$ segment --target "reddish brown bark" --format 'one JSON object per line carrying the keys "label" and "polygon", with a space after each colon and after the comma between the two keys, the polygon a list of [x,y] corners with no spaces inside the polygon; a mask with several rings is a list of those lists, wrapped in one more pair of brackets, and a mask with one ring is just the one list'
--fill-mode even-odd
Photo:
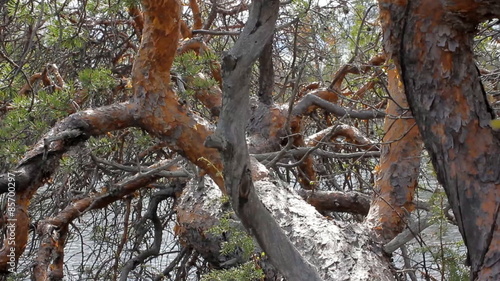
{"label": "reddish brown bark", "polygon": [[500,16],[500,1],[485,1],[458,0],[446,1],[419,0],[415,1],[394,1],[380,0],[382,22],[384,30],[385,49],[396,63],[400,72],[410,106],[425,143],[430,152],[439,180],[443,184],[468,250],[469,260],[471,264],[471,280],[500,280],[500,274],[500,212],[500,136],[488,126],[492,117],[479,76],[479,72],[475,66],[472,42],[477,26],[481,21]]}
{"label": "reddish brown bark", "polygon": [[[16,261],[24,250],[28,239],[28,233],[30,221],[28,213],[28,209],[32,196],[36,193],[37,189],[45,183],[58,166],[59,161],[62,155],[73,145],[85,141],[90,135],[100,135],[107,132],[133,125],[134,121],[132,115],[126,113],[131,111],[131,105],[127,104],[119,104],[94,110],[88,110],[74,114],[58,123],[52,130],[47,133],[45,138],[35,145],[33,149],[26,154],[19,164],[15,174],[16,192],[16,208],[12,215],[16,219],[15,240]],[[4,246],[0,252],[0,272],[7,272],[8,266],[10,247],[8,240],[4,240]],[[2,192],[6,192],[7,190],[2,178],[0,178],[1,182]]]}
{"label": "reddish brown bark", "polygon": [[[103,188],[102,192],[77,200],[65,208],[55,217],[45,219],[39,222],[37,230],[41,238],[42,242],[39,249],[34,270],[34,274],[35,280],[62,280],[65,238],[67,234],[68,227],[71,222],[90,211],[103,208],[134,193],[136,191],[141,188],[147,187],[157,179],[165,175],[163,171],[168,169],[172,164],[159,163],[150,167],[148,171],[126,179],[116,184],[111,188]],[[156,169],[163,164],[162,169]]]}
{"label": "reddish brown bark", "polygon": [[371,204],[370,211],[365,222],[370,226],[379,241],[387,242],[401,232],[405,226],[407,215],[414,210],[413,200],[420,170],[420,155],[422,151],[422,143],[419,132],[411,113],[408,109],[408,105],[404,94],[404,90],[396,70],[393,68],[388,70],[388,88],[391,98],[388,103],[384,125],[384,134],[380,162],[376,169],[376,177],[374,189],[374,199]]}
{"label": "reddish brown bark", "polygon": [[181,23],[180,31],[182,36],[182,38],[192,38],[193,34],[192,35],[192,31],[184,20],[182,20]]}
{"label": "reddish brown bark", "polygon": [[42,77],[42,73],[35,73],[29,78],[27,83],[19,90],[18,94],[21,95],[27,95],[27,93],[31,92],[34,84],[36,82]]}
{"label": "reddish brown bark", "polygon": [[142,12],[137,5],[133,4],[129,7],[129,14],[133,19],[133,25],[136,33],[139,39],[142,37],[142,31],[144,27],[144,20]]}
{"label": "reddish brown bark", "polygon": [[384,53],[380,54],[379,54],[370,59],[368,63],[361,68],[361,71],[364,72],[368,71],[370,69],[375,66],[380,66],[384,64],[386,60],[386,54]]}
{"label": "reddish brown bark", "polygon": [[[169,1],[144,1],[145,13],[142,45],[134,65],[133,82],[136,97],[130,102],[76,113],[59,122],[20,162],[17,168],[16,184],[17,192],[16,202],[17,206],[14,215],[17,220],[16,229],[16,260],[24,250],[28,237],[29,220],[27,211],[31,198],[36,191],[54,172],[62,155],[71,147],[86,140],[90,136],[95,136],[132,126],[139,126],[168,143],[170,148],[180,152],[194,163],[204,168],[223,190],[222,165],[217,151],[203,146],[203,142],[211,132],[199,121],[203,122],[187,110],[183,105],[179,104],[173,91],[169,86],[171,65],[176,52],[180,21],[180,3],[174,0]],[[0,271],[6,272],[10,247],[4,247],[0,252]],[[7,192],[7,178],[0,177],[0,191]]]}
{"label": "reddish brown bark", "polygon": [[40,281],[45,281],[49,280],[54,281],[59,280],[63,280],[64,251],[64,247],[68,232],[68,224],[64,224],[57,226],[42,223],[37,229],[41,237],[41,241],[33,270],[33,280]]}
{"label": "reddish brown bark", "polygon": [[180,17],[181,7],[179,1],[171,0],[169,1],[144,1],[145,10],[144,14],[145,26],[143,31],[142,46],[135,61],[132,75],[135,93],[134,102],[138,104],[138,113],[141,127],[169,144],[171,148],[181,153],[195,164],[201,167],[212,176],[219,186],[223,188],[223,181],[221,173],[222,167],[219,154],[215,149],[200,146],[211,132],[204,125],[200,123],[201,119],[192,114],[186,107],[179,102],[175,94],[169,85],[170,77],[170,70],[177,48],[177,43],[180,38]]}
{"label": "reddish brown bark", "polygon": [[[294,107],[290,125],[293,136],[293,144],[297,147],[301,147],[305,146],[304,136],[301,133],[303,128],[302,119],[305,115],[312,113],[316,109],[321,108],[337,116],[343,116],[348,115],[351,117],[364,119],[379,118],[385,115],[382,112],[366,110],[368,111],[357,111],[344,108],[336,104],[338,97],[334,90],[317,89],[313,91],[302,98]],[[299,181],[305,189],[312,189],[316,183],[316,173],[313,167],[313,159],[308,155],[303,161],[299,167],[304,174],[299,174]],[[354,139],[359,139],[361,138],[355,137]]]}
{"label": "reddish brown bark", "polygon": [[[211,52],[211,51],[204,41],[200,38],[194,38],[187,41],[180,43],[178,50],[178,54],[182,54],[189,51],[194,51],[198,55],[203,54],[206,52]],[[214,80],[216,80],[222,89],[222,82],[221,67],[219,61],[212,61],[210,64],[211,73]],[[182,30],[182,24],[181,26],[181,32]]]}
{"label": "reddish brown bark", "polygon": [[370,81],[365,84],[358,90],[354,93],[349,93],[351,97],[350,98],[354,100],[361,100],[368,91],[373,89],[378,82],[375,79],[377,75],[373,75],[375,76],[371,77]]}
{"label": "reddish brown bark", "polygon": [[347,74],[360,74],[361,72],[365,72],[369,70],[373,67],[382,65],[385,61],[386,57],[385,54],[379,54],[370,59],[367,64],[360,68],[349,63],[343,66],[334,74],[333,79],[328,89],[337,92],[341,92],[341,86]]}
{"label": "reddish brown bark", "polygon": [[193,14],[193,19],[194,23],[193,24],[192,29],[201,29],[203,25],[200,9],[197,0],[189,0],[189,5]]}
{"label": "reddish brown bark", "polygon": [[[43,72],[33,74],[28,80],[26,84],[19,90],[18,95],[26,95],[30,92],[33,91],[33,87],[37,81],[41,80],[44,87],[50,87],[50,90],[61,90],[64,85],[64,81],[62,77],[59,72],[58,67],[54,64],[49,64],[44,67]],[[56,80],[55,83],[50,76],[48,76],[52,74]]]}
{"label": "reddish brown bark", "polygon": [[[206,108],[210,110],[213,116],[218,116],[222,105],[222,94],[221,90],[222,82],[220,67],[220,64],[216,61],[212,61],[210,64],[211,73],[213,78],[219,83],[219,87],[214,86],[209,89],[196,89],[194,97],[201,102]],[[209,48],[201,38],[194,38],[187,41],[182,42],[177,50],[178,54],[183,54],[187,52],[192,51],[198,55],[203,54],[206,52],[210,52]],[[187,77],[186,81],[188,85],[195,77]],[[204,76],[201,72],[197,77],[204,79]],[[181,29],[182,32],[182,26]]]}
{"label": "reddish brown bark", "polygon": [[[310,114],[319,107],[315,104],[307,102],[307,97],[310,95],[316,96],[324,100],[332,103],[336,103],[338,99],[337,94],[332,91],[321,89],[317,89],[305,96],[294,108],[294,114],[291,120],[290,126],[292,135],[293,143],[294,147],[305,147],[305,142],[303,134],[302,136],[303,127],[302,120],[304,116]],[[302,163],[300,163],[299,168],[298,180],[302,187],[306,189],[314,189],[317,183],[316,180],[316,172],[314,168],[314,162],[312,156],[306,156],[307,158],[301,159]]]}

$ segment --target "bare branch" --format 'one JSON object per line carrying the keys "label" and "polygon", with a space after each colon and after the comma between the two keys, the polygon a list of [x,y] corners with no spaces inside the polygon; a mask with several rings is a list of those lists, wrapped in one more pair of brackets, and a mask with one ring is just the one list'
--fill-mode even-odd
{"label": "bare branch", "polygon": [[317,106],[339,117],[346,116],[347,118],[368,119],[383,118],[385,115],[385,113],[381,111],[369,110],[364,110],[360,111],[344,108],[338,105],[325,100],[315,95],[308,94],[300,102],[295,105],[293,112],[294,115],[300,115],[306,112],[311,105]]}
{"label": "bare branch", "polygon": [[314,191],[301,189],[297,193],[305,200],[319,211],[346,212],[356,214],[367,215],[370,207],[370,197],[364,194],[356,192],[347,192],[325,191],[316,190]]}

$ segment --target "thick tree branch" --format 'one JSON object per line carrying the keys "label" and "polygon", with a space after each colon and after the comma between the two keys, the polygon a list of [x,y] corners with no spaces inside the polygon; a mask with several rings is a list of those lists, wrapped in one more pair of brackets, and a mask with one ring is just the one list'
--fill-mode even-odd
{"label": "thick tree branch", "polygon": [[294,106],[293,115],[300,115],[305,113],[311,111],[311,107],[314,106],[321,108],[339,117],[345,116],[349,118],[368,119],[382,118],[386,114],[380,111],[370,110],[361,110],[361,111],[344,108],[336,104],[323,99],[313,94],[308,94],[298,103]]}
{"label": "thick tree branch", "polygon": [[[168,85],[170,78],[170,69],[177,47],[176,43],[179,38],[180,3],[174,0],[169,1],[144,1],[145,12],[142,44],[135,62],[133,71],[134,99],[129,103],[123,103],[76,113],[64,119],[57,124],[23,158],[14,172],[16,176],[16,209],[11,215],[17,219],[16,228],[16,259],[22,254],[27,241],[29,220],[27,209],[33,195],[57,169],[60,157],[72,147],[82,143],[91,136],[97,136],[111,131],[139,125],[152,134],[167,142],[172,149],[181,152],[192,162],[205,169],[223,189],[223,181],[220,171],[222,170],[220,158],[216,150],[205,148],[201,145],[210,132],[205,125],[198,123],[203,121],[190,113],[187,109],[178,103],[175,95]],[[6,272],[8,248],[6,244],[0,253],[1,270]],[[0,179],[0,192],[6,192],[8,188],[8,177],[4,174]],[[105,204],[112,198],[99,198],[94,204]]]}
{"label": "thick tree branch", "polygon": [[328,211],[337,212],[346,212],[356,214],[367,215],[370,207],[370,197],[364,194],[355,192],[348,192],[322,191],[318,190],[314,191],[304,190],[299,190],[298,193],[304,200],[316,208],[320,212]]}
{"label": "thick tree branch", "polygon": [[103,189],[103,192],[84,198],[77,200],[67,207],[54,217],[46,219],[38,223],[38,230],[43,242],[40,247],[35,268],[35,276],[40,280],[45,280],[44,276],[59,275],[63,273],[58,271],[52,273],[51,268],[51,264],[60,262],[64,255],[63,251],[65,239],[63,239],[67,234],[68,227],[71,222],[77,218],[92,210],[103,208],[116,201],[119,200],[141,188],[150,184],[159,178],[163,170],[167,169],[176,163],[176,161],[168,162],[164,161],[149,167],[149,172],[141,173],[129,177],[114,185]]}
{"label": "thick tree branch", "polygon": [[[379,241],[386,242],[392,239],[404,229],[407,216],[415,209],[414,197],[420,173],[420,157],[423,147],[421,136],[410,111],[406,110],[408,106],[400,79],[395,68],[391,67],[388,71],[388,88],[391,98],[386,109],[387,116],[384,121],[384,133],[380,162],[376,169],[376,177],[374,189],[374,196],[369,213],[366,219],[366,223],[372,230]],[[399,116],[394,119],[390,116]]]}
{"label": "thick tree branch", "polygon": [[289,280],[321,280],[317,271],[311,264],[302,257],[282,231],[280,227],[262,204],[256,194],[252,182],[250,162],[246,140],[246,126],[248,121],[249,93],[249,73],[253,64],[259,56],[265,45],[270,39],[273,34],[279,9],[279,1],[265,1],[257,0],[253,2],[247,23],[238,40],[233,47],[223,58],[223,105],[219,123],[216,131],[216,135],[207,140],[207,144],[220,149],[224,163],[224,176],[226,187],[231,198],[233,207],[247,229],[252,229],[260,245],[269,256],[272,262],[284,275]]}
{"label": "thick tree branch", "polygon": [[380,0],[381,16],[385,39],[384,48],[397,65],[409,104],[426,146],[429,150],[439,180],[446,192],[468,251],[469,260],[471,264],[471,280],[500,280],[500,219],[500,135],[489,127],[492,116],[475,62],[472,44],[478,22],[498,16],[500,12],[499,1],[441,1],[419,0],[395,4],[387,0]]}
{"label": "thick tree branch", "polygon": [[208,136],[212,133],[208,127],[208,123],[194,114],[184,105],[180,104],[177,97],[169,85],[170,79],[170,69],[177,51],[177,43],[180,38],[180,18],[181,6],[179,2],[175,0],[160,1],[144,0],[145,11],[144,13],[145,27],[143,31],[142,45],[135,61],[132,73],[134,84],[134,102],[138,104],[139,125],[153,135],[168,143],[170,148],[180,153],[193,163],[204,169],[217,183],[223,190],[224,186],[221,174],[222,166],[219,154],[215,149],[207,148],[201,145]]}
{"label": "thick tree branch", "polygon": [[[84,142],[91,136],[97,136],[112,131],[121,129],[132,126],[136,123],[132,112],[134,108],[133,104],[123,103],[97,109],[87,110],[73,114],[56,124],[22,159],[13,173],[16,175],[16,191],[22,191],[31,187],[36,188],[49,178],[56,169],[61,156],[72,147]],[[7,175],[0,175],[0,193],[7,193]]]}

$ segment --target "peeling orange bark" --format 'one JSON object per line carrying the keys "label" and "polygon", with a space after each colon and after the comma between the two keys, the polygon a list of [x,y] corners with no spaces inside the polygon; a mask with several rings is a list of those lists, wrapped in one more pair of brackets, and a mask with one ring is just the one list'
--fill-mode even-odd
{"label": "peeling orange bark", "polygon": [[[177,98],[169,85],[170,79],[170,70],[179,40],[180,14],[181,9],[179,1],[144,1],[144,27],[141,47],[133,68],[133,83],[135,95],[131,102],[78,112],[69,116],[58,123],[25,156],[18,165],[18,174],[16,178],[17,194],[16,202],[18,206],[15,212],[16,221],[16,243],[15,254],[17,260],[22,253],[28,240],[28,226],[30,222],[27,212],[27,208],[34,193],[56,170],[61,156],[73,146],[86,140],[91,136],[101,135],[110,131],[139,126],[163,140],[173,149],[183,154],[191,161],[205,170],[224,191],[221,160],[218,151],[203,146],[204,141],[211,133],[202,120],[178,103]],[[10,247],[3,247],[0,251],[0,272],[6,272]],[[120,199],[121,197],[108,199],[102,198],[94,204],[98,207]],[[0,176],[0,186],[3,193],[7,187],[5,179]]]}
{"label": "peeling orange bark", "polygon": [[[16,209],[14,215],[16,220],[15,252],[17,260],[24,250],[28,239],[28,233],[30,221],[28,213],[28,209],[31,199],[38,189],[41,186],[46,182],[57,167],[61,156],[69,149],[71,143],[76,144],[85,140],[92,135],[100,135],[106,132],[132,126],[136,124],[131,113],[134,107],[129,104],[116,104],[107,107],[79,112],[64,119],[60,122],[46,134],[45,138],[38,142],[31,151],[25,154],[24,158],[20,162],[18,166],[18,171],[23,171],[15,177],[16,185]],[[8,240],[4,240],[4,246],[0,251],[0,272],[7,272],[10,249],[10,245],[8,245]]]}
{"label": "peeling orange bark", "polygon": [[351,64],[347,64],[343,66],[335,73],[335,74],[331,83],[328,89],[333,91],[337,91],[340,92],[341,90],[341,86],[345,78],[349,73],[358,74],[360,73],[358,68],[350,65]]}
{"label": "peeling orange bark", "polygon": [[219,116],[221,107],[222,107],[222,92],[219,87],[214,86],[208,89],[200,89],[195,92],[194,97],[203,104],[206,108],[210,110],[212,116]]}
{"label": "peeling orange bark", "polygon": [[201,145],[211,133],[201,121],[183,105],[179,103],[177,97],[169,85],[170,79],[170,70],[177,48],[177,43],[180,38],[180,19],[181,5],[177,0],[155,1],[143,1],[146,8],[144,13],[145,27],[143,34],[142,46],[136,59],[132,73],[135,93],[134,102],[139,104],[140,125],[153,135],[167,142],[171,148],[181,153],[192,162],[205,170],[224,191],[224,186],[221,172],[222,166],[219,154],[216,149],[208,148]]}
{"label": "peeling orange bark", "polygon": [[142,12],[137,5],[133,4],[129,7],[129,15],[133,18],[134,22],[134,28],[139,39],[142,37],[142,32],[144,25],[144,21],[143,17]]}
{"label": "peeling orange bark", "polygon": [[9,210],[9,215],[14,215],[6,220],[7,230],[7,236],[4,240],[2,249],[0,251],[0,272],[8,272],[8,269],[13,267],[11,256],[14,251],[15,255],[15,263],[17,267],[17,258],[24,252],[28,239],[30,219],[28,215],[28,209],[32,195],[33,197],[34,189],[33,189],[16,192],[15,197],[15,204],[16,202],[15,210],[11,213]]}
{"label": "peeling orange bark", "polygon": [[29,82],[24,85],[18,92],[19,95],[26,95],[33,90],[32,89],[32,88],[35,82],[42,78],[42,73],[35,73],[29,78]]}
{"label": "peeling orange bark", "polygon": [[41,234],[41,240],[40,245],[33,270],[33,277],[35,281],[45,281],[49,280],[53,281],[58,280],[63,280],[64,275],[63,271],[64,259],[64,247],[68,232],[68,225],[67,224],[56,227],[53,225],[47,225],[39,226],[38,229]]}
{"label": "peeling orange bark", "polygon": [[181,20],[181,25],[180,30],[182,37],[183,38],[187,39],[188,38],[192,38],[193,34],[192,35],[192,31],[184,20]]}
{"label": "peeling orange bark", "polygon": [[[324,100],[328,101],[332,103],[336,103],[338,100],[338,95],[333,91],[332,91],[325,89],[317,89],[307,94],[309,95],[313,95],[318,97]],[[301,113],[302,115],[311,113],[315,110],[319,108],[319,107],[313,104],[306,106],[308,107],[302,110],[301,108]],[[297,107],[301,107],[300,100],[296,106]]]}
{"label": "peeling orange bark", "polygon": [[[301,132],[302,132],[302,120],[303,116],[311,113],[319,107],[313,104],[304,107],[299,102],[296,106],[296,108],[302,108],[299,110],[300,114],[294,115],[291,119],[290,127],[293,137],[293,145],[296,147],[303,147],[306,145],[305,142],[304,137]],[[317,175],[314,166],[314,162],[312,156],[307,156],[299,166],[298,180],[302,187],[306,189],[314,189],[317,183],[316,180]],[[333,103],[337,102],[338,98],[337,94],[332,91],[321,89],[317,89],[307,95],[312,95],[317,96],[325,100]],[[311,85],[312,89],[316,86]]]}
{"label": "peeling orange bark", "polygon": [[201,29],[203,26],[200,9],[197,0],[189,0],[189,5],[193,14],[193,19],[194,23],[192,29]]}
{"label": "peeling orange bark", "polygon": [[398,67],[403,81],[407,98],[425,143],[429,151],[440,182],[444,187],[458,223],[461,234],[468,249],[468,255],[471,266],[471,280],[500,280],[500,193],[500,135],[488,126],[493,116],[488,104],[479,76],[479,72],[475,64],[472,44],[477,25],[484,20],[500,16],[500,2],[495,0],[477,1],[462,1],[456,0],[446,1],[414,0],[410,2],[380,0],[382,22],[384,31],[384,47]]}
{"label": "peeling orange bark", "polygon": [[[304,189],[310,190],[315,188],[316,184],[316,172],[313,167],[314,163],[312,156],[307,156],[298,167],[299,171],[298,176],[298,180],[301,185]],[[302,116],[294,116],[291,121],[290,126],[292,134],[293,145],[296,147],[305,147],[305,142],[304,137],[302,134]]]}
{"label": "peeling orange bark", "polygon": [[413,201],[415,190],[417,186],[420,167],[420,156],[423,146],[419,132],[411,113],[407,108],[408,106],[404,93],[403,86],[395,68],[390,68],[388,72],[388,88],[391,98],[388,103],[384,125],[384,135],[381,153],[380,162],[376,169],[376,177],[374,189],[374,196],[366,222],[381,242],[387,242],[401,232],[405,226],[405,217],[415,209]]}
{"label": "peeling orange bark", "polygon": [[370,59],[368,63],[361,68],[361,71],[364,72],[368,71],[370,69],[375,66],[380,66],[384,64],[386,60],[386,54],[384,53],[380,54],[379,54]]}
{"label": "peeling orange bark", "polygon": [[270,106],[259,103],[254,109],[253,107],[251,117],[247,128],[249,137],[248,146],[249,144],[249,153],[256,154],[277,151],[281,149],[283,144],[286,140],[287,133],[286,132],[288,110],[285,106],[274,105]]}
{"label": "peeling orange bark", "polygon": [[[218,116],[222,105],[222,93],[221,89],[222,83],[222,79],[220,69],[220,64],[213,60],[210,64],[211,73],[213,78],[218,82],[220,88],[214,87],[207,89],[197,89],[195,93],[195,98],[199,100],[202,104],[210,110],[213,116]],[[183,54],[187,52],[192,51],[199,55],[201,53],[210,52],[209,47],[199,38],[195,38],[190,40],[182,42],[177,50],[177,54]],[[192,81],[193,77],[186,77],[188,84]],[[203,78],[203,74],[199,73],[199,78]],[[181,26],[181,33],[182,31],[182,24]]]}

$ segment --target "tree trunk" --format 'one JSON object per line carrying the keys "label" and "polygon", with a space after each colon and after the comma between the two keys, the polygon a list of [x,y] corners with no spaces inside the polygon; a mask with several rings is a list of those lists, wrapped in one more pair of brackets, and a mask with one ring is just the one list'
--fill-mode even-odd
{"label": "tree trunk", "polygon": [[489,126],[492,116],[474,59],[473,48],[473,40],[475,29],[480,22],[500,15],[500,1],[440,1],[428,0],[404,1],[386,1],[380,0],[380,4],[386,50],[398,65],[410,106],[427,148],[430,152],[440,182],[444,187],[458,223],[460,231],[466,244],[471,265],[471,280],[500,280],[500,170],[500,144],[498,132],[494,132]]}
{"label": "tree trunk", "polygon": [[[257,227],[247,229],[256,236],[263,250],[280,272],[287,275],[287,280],[354,280],[358,281],[367,280],[387,281],[394,280],[389,260],[371,240],[368,229],[362,224],[349,224],[327,219],[316,211],[314,207],[307,203],[286,185],[277,180],[270,177],[269,172],[263,165],[252,158],[251,162],[252,178],[255,183],[255,191],[247,204],[262,204],[266,213],[259,209],[252,215],[259,221]],[[188,186],[182,195],[177,210],[179,218],[179,224],[176,232],[213,264],[221,264],[227,257],[216,256],[221,238],[206,235],[206,230],[216,225],[222,213],[220,199],[221,194],[211,180],[206,180],[203,186]],[[275,257],[291,246],[284,244],[289,242],[299,255],[318,272],[318,276],[308,276],[306,272],[296,275],[289,274],[305,269],[290,256]],[[281,259],[288,263],[276,263],[277,259]],[[286,242],[282,241],[281,235],[287,237]],[[260,225],[268,227],[261,230]],[[241,220],[249,218],[240,216]]]}
{"label": "tree trunk", "polygon": [[373,199],[366,222],[375,234],[379,242],[388,242],[401,232],[406,225],[406,219],[409,213],[415,209],[413,200],[420,172],[420,157],[423,147],[419,132],[408,106],[397,70],[392,67],[388,71],[388,90],[391,97],[388,102],[384,124],[384,143],[381,147],[380,163],[376,168],[376,176]]}
{"label": "tree trunk", "polygon": [[260,201],[255,192],[252,180],[249,154],[246,139],[246,128],[249,117],[249,88],[251,67],[259,56],[265,45],[273,35],[279,8],[279,1],[262,1],[258,0],[253,2],[249,17],[244,29],[235,45],[223,58],[223,103],[219,123],[215,134],[206,140],[206,145],[218,148],[221,152],[224,165],[224,180],[227,192],[231,198],[233,208],[242,221],[246,228],[252,231],[262,248],[269,256],[274,265],[279,269],[288,280],[322,280],[315,268],[296,250],[267,210]]}

